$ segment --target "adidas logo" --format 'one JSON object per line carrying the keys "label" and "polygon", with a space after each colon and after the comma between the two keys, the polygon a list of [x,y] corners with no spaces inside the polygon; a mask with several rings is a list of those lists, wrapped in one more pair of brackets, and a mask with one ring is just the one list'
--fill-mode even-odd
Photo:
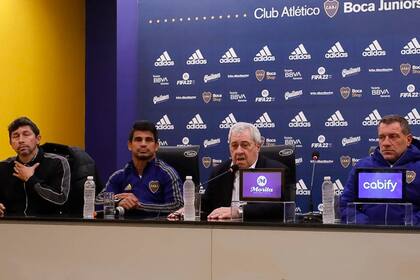
{"label": "adidas logo", "polygon": [[420,54],[420,45],[417,39],[418,38],[412,38],[403,48],[401,51],[402,56],[403,55]]}
{"label": "adidas logo", "polygon": [[308,121],[306,117],[302,111],[300,111],[289,123],[289,127],[297,128],[298,127],[311,127],[311,123]]}
{"label": "adidas logo", "polygon": [[275,56],[273,55],[272,54],[267,45],[266,45],[258,52],[254,58],[254,61],[257,62],[271,61],[275,61]]}
{"label": "adidas logo", "polygon": [[344,190],[344,188],[340,180],[338,178],[333,184],[335,195],[342,195],[342,194]]}
{"label": "adidas logo", "polygon": [[386,51],[384,51],[377,40],[375,40],[362,52],[362,56],[366,57],[367,56],[384,56],[386,55]]}
{"label": "adidas logo", "polygon": [[223,129],[224,128],[231,128],[234,124],[238,123],[237,122],[233,114],[234,113],[230,113],[221,123],[219,126],[219,128]]}
{"label": "adidas logo", "polygon": [[172,61],[167,51],[164,51],[160,57],[156,59],[155,63],[153,64],[157,67],[166,66],[172,66],[174,65],[174,61]]}
{"label": "adidas logo", "polygon": [[363,126],[377,126],[382,118],[377,110],[378,109],[374,109],[365,119],[362,123]]}
{"label": "adidas logo", "polygon": [[310,195],[311,191],[309,190],[308,189],[306,185],[302,179],[300,179],[296,184],[296,195]]}
{"label": "adidas logo", "polygon": [[275,127],[275,123],[273,122],[272,121],[267,112],[264,113],[258,118],[254,124],[257,128],[273,128]]}
{"label": "adidas logo", "polygon": [[188,59],[186,62],[187,65],[205,64],[207,64],[207,60],[205,59],[204,58],[200,50],[198,48]]}
{"label": "adidas logo", "polygon": [[233,48],[229,48],[228,52],[227,50],[226,52],[219,61],[219,62],[223,64],[224,63],[238,63],[240,62],[240,58],[237,55],[234,49]]}
{"label": "adidas logo", "polygon": [[420,125],[420,115],[416,108],[413,108],[405,117],[405,118],[411,126],[412,125]]}
{"label": "adidas logo", "polygon": [[200,115],[198,114],[197,113],[187,125],[186,128],[190,130],[195,129],[207,129],[207,126],[203,121]]}
{"label": "adidas logo", "polygon": [[325,126],[328,127],[336,127],[336,126],[340,127],[344,126],[348,126],[348,122],[344,120],[344,119],[340,111],[338,110],[332,115],[331,115],[325,123]]}
{"label": "adidas logo", "polygon": [[156,129],[159,130],[174,130],[174,125],[171,124],[171,122],[166,114],[156,123]]}
{"label": "adidas logo", "polygon": [[293,50],[289,56],[289,60],[300,60],[311,59],[311,55],[308,53],[303,44],[299,44],[299,45],[294,51]]}
{"label": "adidas logo", "polygon": [[344,51],[344,50],[340,42],[338,40],[327,52],[325,55],[325,58],[329,59],[330,58],[341,58],[348,57],[348,53]]}

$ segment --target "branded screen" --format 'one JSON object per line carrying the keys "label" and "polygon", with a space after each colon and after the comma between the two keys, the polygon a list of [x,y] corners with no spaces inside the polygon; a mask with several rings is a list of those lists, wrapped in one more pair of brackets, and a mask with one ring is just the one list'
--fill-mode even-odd
{"label": "branded screen", "polygon": [[249,171],[243,171],[241,181],[242,182],[241,189],[241,200],[249,201],[254,199],[261,200],[280,200],[281,198],[282,189],[283,175],[282,171],[262,171],[257,172]]}
{"label": "branded screen", "polygon": [[387,173],[383,173],[359,172],[359,178],[358,191],[360,199],[403,199],[403,172]]}

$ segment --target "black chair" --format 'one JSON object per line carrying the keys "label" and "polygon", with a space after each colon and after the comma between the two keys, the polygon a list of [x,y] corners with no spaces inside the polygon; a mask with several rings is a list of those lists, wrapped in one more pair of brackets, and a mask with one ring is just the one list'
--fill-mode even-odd
{"label": "black chair", "polygon": [[200,185],[199,168],[199,145],[193,145],[189,146],[160,146],[157,152],[157,158],[162,160],[167,163],[175,169],[178,173],[182,181],[185,181],[185,176],[191,176],[196,186]]}
{"label": "black chair", "polygon": [[77,147],[72,147],[65,145],[53,143],[46,143],[40,146],[44,151],[44,152],[57,154],[66,158],[69,163],[71,174],[71,183],[69,195],[67,202],[62,207],[62,213],[65,215],[81,217],[83,212],[84,198],[84,186],[87,176],[93,176],[96,184],[96,195],[104,188],[98,174],[94,160],[90,156],[90,155],[83,150]]}
{"label": "black chair", "polygon": [[274,146],[261,146],[260,153],[262,155],[267,158],[281,162],[289,168],[290,176],[292,180],[292,182],[287,182],[290,184],[296,185],[296,174],[295,151],[295,146],[293,145],[276,145]]}

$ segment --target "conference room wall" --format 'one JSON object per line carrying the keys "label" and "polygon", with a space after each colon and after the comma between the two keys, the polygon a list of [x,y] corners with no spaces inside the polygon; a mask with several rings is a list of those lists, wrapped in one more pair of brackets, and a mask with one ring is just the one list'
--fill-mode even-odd
{"label": "conference room wall", "polygon": [[13,0],[1,0],[0,5],[0,64],[0,159],[14,154],[8,143],[7,126],[14,118],[25,115],[29,117],[39,125],[42,135],[42,142],[55,142],[84,147],[85,95],[85,0],[33,0],[29,1]]}

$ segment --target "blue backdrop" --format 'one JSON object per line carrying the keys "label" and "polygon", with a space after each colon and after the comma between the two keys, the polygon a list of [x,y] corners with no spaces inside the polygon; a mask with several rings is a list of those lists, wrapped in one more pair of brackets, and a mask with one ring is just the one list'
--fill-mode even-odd
{"label": "blue backdrop", "polygon": [[[310,159],[312,151],[317,150],[321,155],[314,182],[313,195],[315,208],[321,200],[320,187],[324,175],[331,175],[337,192],[341,192],[352,164],[368,154],[369,147],[377,145],[376,126],[381,116],[393,113],[404,115],[413,126],[414,135],[420,135],[419,95],[420,89],[420,1],[341,1],[199,0],[155,0],[138,2],[139,19],[138,23],[138,117],[153,120],[158,126],[161,145],[201,145],[201,157],[211,157],[213,166],[228,158],[227,133],[230,126],[239,120],[254,123],[259,127],[267,145],[284,144],[295,144],[297,149],[297,195],[298,211],[307,212],[312,165]],[[201,165],[201,181],[206,180],[211,167]]]}

